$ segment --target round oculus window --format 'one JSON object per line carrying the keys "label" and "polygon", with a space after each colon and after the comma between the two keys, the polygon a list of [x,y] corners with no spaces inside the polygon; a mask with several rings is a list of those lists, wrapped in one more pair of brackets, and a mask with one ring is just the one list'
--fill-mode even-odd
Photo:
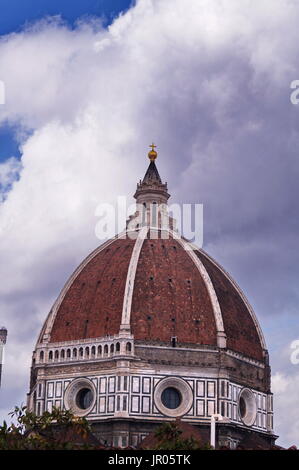
{"label": "round oculus window", "polygon": [[76,379],[69,384],[66,390],[65,395],[64,401],[66,409],[71,409],[75,415],[80,416],[86,416],[92,409],[95,403],[96,399],[96,391],[93,383],[87,379],[83,378],[81,379]]}
{"label": "round oculus window", "polygon": [[169,409],[177,409],[180,405],[182,401],[182,397],[181,394],[176,388],[172,387],[167,387],[169,388],[164,389],[161,395],[161,400],[164,406]]}
{"label": "round oculus window", "polygon": [[193,392],[188,382],[178,377],[166,377],[160,380],[155,387],[154,392],[154,402],[156,407],[164,416],[177,417],[185,415],[190,409],[193,403]]}
{"label": "round oculus window", "polygon": [[256,419],[257,411],[257,406],[255,396],[251,390],[247,389],[244,389],[240,392],[238,404],[239,414],[242,421],[246,426],[252,426],[254,423]]}
{"label": "round oculus window", "polygon": [[76,399],[76,404],[81,410],[85,410],[91,407],[93,400],[93,393],[91,389],[87,388],[82,388],[77,392]]}

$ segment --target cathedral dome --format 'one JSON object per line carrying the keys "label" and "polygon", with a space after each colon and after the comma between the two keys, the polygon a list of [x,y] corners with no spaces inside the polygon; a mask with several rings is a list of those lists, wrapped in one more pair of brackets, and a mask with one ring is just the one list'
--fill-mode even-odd
{"label": "cathedral dome", "polygon": [[248,433],[254,432],[262,438],[269,447],[275,439],[273,432],[273,402],[270,385],[271,374],[268,354],[262,332],[254,312],[241,290],[225,270],[204,251],[179,235],[168,204],[169,194],[166,182],[162,181],[156,166],[157,153],[153,144],[149,153],[150,163],[143,179],[139,181],[134,196],[136,200],[136,211],[127,221],[125,230],[95,249],[79,266],[68,280],[53,306],[43,326],[33,353],[28,408],[39,415],[56,407],[71,410],[78,416],[86,416],[96,436],[117,447],[136,446],[160,423],[179,418],[200,428],[205,439],[208,426],[216,416],[221,417],[222,424],[217,423],[218,446],[227,445],[234,449]]}
{"label": "cathedral dome", "polygon": [[[156,230],[156,236],[152,238],[150,224],[144,222],[143,227],[135,224],[134,230],[128,230],[103,244],[86,258],[70,278],[53,307],[43,328],[39,342],[58,343],[117,335],[121,332],[126,331],[133,335],[134,341],[142,343],[168,345],[175,341],[175,347],[194,346],[211,346],[225,348],[262,362],[266,348],[261,329],[250,305],[240,289],[223,268],[202,250],[193,246],[171,229]],[[157,200],[166,205],[168,197],[167,184],[163,184],[153,159],[142,181],[137,186],[135,197],[142,207]]]}

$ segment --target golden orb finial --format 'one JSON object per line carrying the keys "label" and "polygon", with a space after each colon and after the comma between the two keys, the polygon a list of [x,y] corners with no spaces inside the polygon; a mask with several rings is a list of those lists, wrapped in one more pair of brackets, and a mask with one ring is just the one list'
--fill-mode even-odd
{"label": "golden orb finial", "polygon": [[157,146],[153,143],[149,146],[151,149],[151,150],[148,154],[149,159],[153,162],[157,157],[157,152],[154,150]]}

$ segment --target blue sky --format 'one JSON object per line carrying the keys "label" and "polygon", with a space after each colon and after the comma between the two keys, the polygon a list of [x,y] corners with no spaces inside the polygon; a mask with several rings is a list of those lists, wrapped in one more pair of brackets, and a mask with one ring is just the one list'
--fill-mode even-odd
{"label": "blue sky", "polygon": [[20,158],[19,145],[15,137],[15,131],[13,126],[5,125],[0,126],[0,163],[13,156]]}
{"label": "blue sky", "polygon": [[[103,18],[104,23],[107,27],[113,20],[117,16],[122,12],[126,11],[133,2],[132,0],[35,0],[0,0],[0,36],[6,35],[10,33],[20,31],[29,23],[37,21],[46,16],[60,15],[72,28],[78,19],[85,16],[95,16]],[[0,163],[13,156],[20,158],[19,146],[15,135],[14,128],[7,124],[0,126]]]}
{"label": "blue sky", "polygon": [[132,2],[128,0],[41,0],[0,0],[0,33],[1,35],[20,30],[26,23],[35,21],[48,15],[60,15],[72,26],[81,16],[87,15],[104,17],[107,24],[111,23],[112,19],[120,13],[128,8]]}

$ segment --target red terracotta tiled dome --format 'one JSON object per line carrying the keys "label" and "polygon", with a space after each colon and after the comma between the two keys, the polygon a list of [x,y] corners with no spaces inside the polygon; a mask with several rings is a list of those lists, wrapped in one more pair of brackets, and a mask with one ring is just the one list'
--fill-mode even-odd
{"label": "red terracotta tiled dome", "polygon": [[[193,248],[173,231],[168,229],[166,238],[151,239],[149,225],[146,220],[141,230],[138,226],[132,232],[130,228],[123,234],[107,242],[92,253],[78,268],[67,283],[53,307],[43,328],[38,342],[57,343],[116,335],[123,331],[133,334],[136,342],[169,344],[175,337],[178,346],[205,345],[224,348],[257,360],[263,360],[266,348],[261,329],[253,311],[240,289],[225,271],[202,250]],[[142,182],[137,185],[136,198],[141,207],[147,207],[148,203],[166,204],[169,197],[166,184],[162,183],[153,158]],[[127,233],[134,233],[136,238],[129,237]]]}
{"label": "red terracotta tiled dome", "polygon": [[[227,348],[262,361],[264,347],[262,334],[251,308],[240,290],[223,269],[202,250],[190,251],[186,250],[181,241],[170,235],[168,239],[144,239],[138,254],[131,289],[130,322],[131,332],[137,341],[170,343],[172,337],[177,337],[178,344],[189,345],[207,345],[218,346],[217,333],[222,332],[226,337]],[[136,254],[137,241],[129,238],[116,238],[97,249],[79,266],[66,285],[53,308],[42,333],[48,328],[48,342],[53,343],[100,337],[119,334],[124,308],[128,295],[126,288],[130,267]],[[221,321],[216,319],[219,312]]]}

